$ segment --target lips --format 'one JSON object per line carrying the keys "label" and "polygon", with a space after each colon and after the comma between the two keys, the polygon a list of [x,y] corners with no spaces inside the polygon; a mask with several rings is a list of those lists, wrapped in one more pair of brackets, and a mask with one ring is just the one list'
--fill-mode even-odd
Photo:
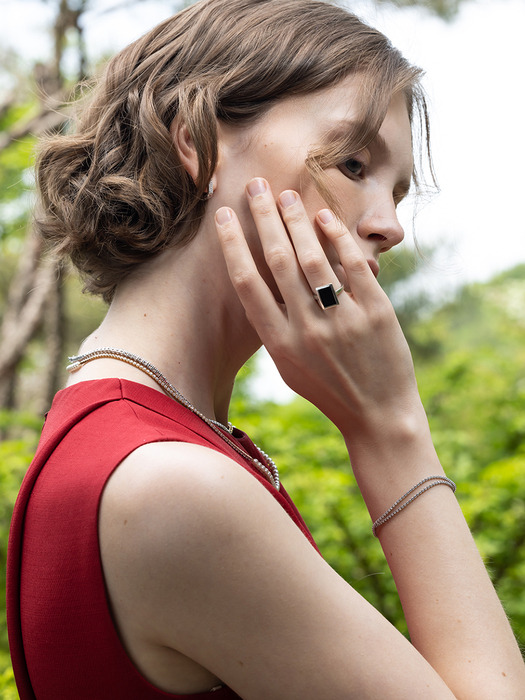
{"label": "lips", "polygon": [[377,279],[380,270],[379,263],[374,259],[368,259],[367,262],[372,272]]}

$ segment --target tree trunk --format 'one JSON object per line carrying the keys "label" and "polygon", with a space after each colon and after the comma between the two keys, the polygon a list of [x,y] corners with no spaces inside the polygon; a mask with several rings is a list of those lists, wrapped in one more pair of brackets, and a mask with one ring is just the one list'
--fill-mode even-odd
{"label": "tree trunk", "polygon": [[41,325],[44,310],[56,279],[56,263],[50,259],[41,259],[41,241],[31,233],[25,253],[21,256],[20,265],[11,285],[6,312],[0,330],[0,407],[6,407],[10,404],[9,397],[19,363],[26,353],[27,347]]}

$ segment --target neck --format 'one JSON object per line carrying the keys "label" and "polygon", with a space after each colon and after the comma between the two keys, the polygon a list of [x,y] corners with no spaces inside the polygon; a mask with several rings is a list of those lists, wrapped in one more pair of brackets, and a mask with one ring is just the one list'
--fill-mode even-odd
{"label": "neck", "polygon": [[[142,266],[140,270],[120,284],[106,317],[99,328],[82,344],[81,352],[88,352],[104,346],[118,348],[139,356],[156,366],[169,381],[200,411],[209,418],[227,422],[228,409],[235,376],[242,365],[259,346],[259,341],[247,321],[243,310],[231,285],[219,250],[210,253],[210,246],[217,246],[216,239],[201,231],[191,243],[181,250],[169,250]],[[99,360],[86,366],[77,373],[76,381],[103,376],[117,376],[131,379],[156,387],[152,380],[138,370],[113,360]]]}

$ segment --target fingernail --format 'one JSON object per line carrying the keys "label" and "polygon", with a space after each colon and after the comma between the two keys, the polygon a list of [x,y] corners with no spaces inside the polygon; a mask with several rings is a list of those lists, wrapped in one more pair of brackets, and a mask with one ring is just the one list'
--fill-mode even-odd
{"label": "fingernail", "polygon": [[218,209],[215,215],[216,222],[220,225],[223,225],[229,223],[233,217],[231,209],[227,207],[223,207]]}
{"label": "fingernail", "polygon": [[255,197],[265,193],[267,189],[266,181],[261,178],[255,178],[248,183],[247,188],[248,192],[251,197]]}
{"label": "fingernail", "polygon": [[318,213],[318,217],[321,222],[325,224],[329,223],[334,219],[334,215],[331,211],[327,209],[323,209]]}
{"label": "fingernail", "polygon": [[296,203],[297,199],[297,194],[293,191],[285,191],[279,195],[279,201],[282,207],[285,208],[289,207]]}

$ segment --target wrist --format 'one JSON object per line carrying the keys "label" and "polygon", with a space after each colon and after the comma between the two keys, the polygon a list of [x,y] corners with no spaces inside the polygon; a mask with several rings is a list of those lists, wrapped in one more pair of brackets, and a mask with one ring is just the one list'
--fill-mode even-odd
{"label": "wrist", "polygon": [[357,456],[362,452],[377,452],[378,456],[384,451],[389,453],[395,450],[410,449],[419,442],[423,440],[431,440],[428,420],[419,396],[408,405],[401,408],[397,405],[389,411],[384,405],[375,406],[355,420],[350,421],[341,431],[350,453]]}
{"label": "wrist", "polygon": [[398,498],[415,484],[430,476],[445,476],[433,444],[426,416],[421,406],[421,411],[397,416],[392,420],[376,421],[373,427],[368,427],[358,431],[352,431],[351,437],[345,436],[346,443],[352,467],[355,477],[371,516],[372,520],[376,519]]}

